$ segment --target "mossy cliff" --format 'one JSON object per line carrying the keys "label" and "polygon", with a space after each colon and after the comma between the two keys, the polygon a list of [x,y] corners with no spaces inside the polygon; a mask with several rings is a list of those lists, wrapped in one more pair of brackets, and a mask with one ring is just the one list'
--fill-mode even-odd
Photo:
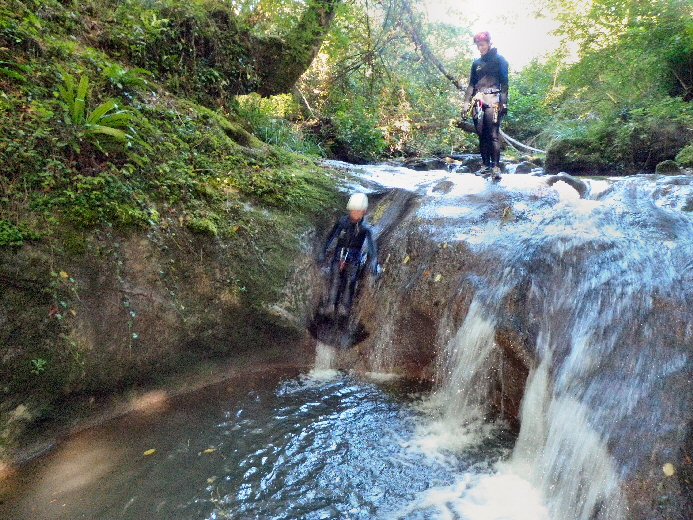
{"label": "mossy cliff", "polygon": [[[110,394],[215,356],[227,356],[300,337],[301,327],[286,317],[300,316],[302,301],[287,292],[287,282],[301,285],[314,231],[324,225],[341,203],[333,175],[312,160],[260,142],[235,112],[227,70],[207,59],[217,51],[200,49],[197,62],[187,54],[172,55],[169,45],[192,18],[204,27],[218,26],[221,6],[205,1],[184,9],[174,2],[40,2],[11,0],[0,7],[0,343],[2,358],[0,369],[0,458],[7,457],[37,423],[60,415],[62,403],[76,395]],[[227,31],[224,45],[243,44],[244,33]]]}

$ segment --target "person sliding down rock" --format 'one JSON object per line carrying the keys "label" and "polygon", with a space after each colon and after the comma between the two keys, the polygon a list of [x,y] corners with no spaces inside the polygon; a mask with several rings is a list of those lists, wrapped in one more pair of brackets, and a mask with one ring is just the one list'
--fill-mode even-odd
{"label": "person sliding down rock", "polygon": [[507,113],[508,91],[508,62],[498,54],[497,49],[492,46],[491,38],[489,32],[480,32],[474,36],[473,40],[481,55],[472,65],[469,84],[465,93],[462,117],[466,118],[470,112],[474,119],[475,128],[479,138],[481,155],[484,168],[479,172],[486,175],[492,174],[494,179],[500,179],[500,141],[499,136],[501,119]]}
{"label": "person sliding down rock", "polygon": [[[327,300],[320,309],[321,314],[332,315],[336,313],[340,316],[346,316],[350,315],[357,283],[364,267],[370,263],[371,272],[376,276],[380,276],[382,270],[377,261],[377,249],[371,228],[363,221],[368,207],[368,200],[366,195],[362,193],[353,193],[350,198],[347,205],[348,214],[343,216],[336,222],[327,239],[318,261],[324,265],[330,245],[336,240],[336,245],[329,268],[330,287]],[[364,241],[367,246],[366,252],[362,252]]]}

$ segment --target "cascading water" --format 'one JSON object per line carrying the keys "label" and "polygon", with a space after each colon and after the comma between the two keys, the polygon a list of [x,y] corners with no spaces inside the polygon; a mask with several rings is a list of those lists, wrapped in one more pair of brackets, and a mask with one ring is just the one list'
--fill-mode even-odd
{"label": "cascading water", "polygon": [[[540,490],[550,518],[561,520],[617,520],[638,516],[627,488],[630,481],[654,483],[658,478],[655,469],[679,456],[674,447],[682,445],[691,404],[689,382],[691,373],[693,258],[692,180],[688,177],[664,178],[649,176],[587,183],[593,199],[584,201],[569,185],[559,181],[550,189],[541,178],[517,175],[506,176],[498,188],[470,175],[454,176],[443,172],[405,173],[390,167],[374,167],[367,176],[387,186],[405,187],[419,194],[418,209],[400,224],[400,239],[390,241],[388,254],[401,258],[411,253],[401,236],[421,235],[420,243],[446,244],[465,251],[458,263],[471,265],[458,275],[457,284],[472,280],[474,295],[456,335],[437,344],[435,371],[436,388],[427,406],[438,409],[441,418],[423,434],[429,444],[432,430],[447,430],[445,438],[458,440],[457,448],[469,444],[463,440],[491,410],[491,398],[503,354],[496,341],[500,324],[514,323],[527,339],[525,349],[531,360],[519,419],[521,426],[512,456],[497,468],[499,477],[512,475]],[[411,306],[418,304],[416,291],[423,293],[421,300],[429,303],[432,283],[419,274],[444,268],[430,245],[425,254],[419,254],[419,271],[392,263],[389,271],[395,280],[384,297],[390,301],[406,293]],[[467,509],[471,483],[458,484],[441,492],[445,503],[436,507],[438,514],[472,518]],[[452,283],[447,304],[453,305],[459,289]],[[510,311],[505,303],[511,297],[522,303]],[[400,309],[400,324],[406,324],[406,311]],[[394,367],[398,362],[396,352],[390,354]],[[444,182],[451,184],[444,190],[435,189]],[[440,311],[437,318],[450,321]],[[397,344],[397,333],[389,342]]]}

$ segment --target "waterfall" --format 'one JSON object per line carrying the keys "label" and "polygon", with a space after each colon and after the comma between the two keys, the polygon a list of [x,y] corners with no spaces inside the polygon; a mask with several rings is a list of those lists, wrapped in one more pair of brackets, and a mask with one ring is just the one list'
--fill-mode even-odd
{"label": "waterfall", "polygon": [[337,364],[337,349],[336,347],[319,342],[316,343],[316,351],[314,367],[311,371],[311,376],[320,379],[331,378],[337,374],[336,368]]}
{"label": "waterfall", "polygon": [[460,423],[467,424],[486,416],[492,381],[488,376],[496,356],[497,348],[494,340],[495,330],[495,316],[480,302],[479,298],[475,298],[472,302],[465,320],[454,337],[448,342],[437,367],[438,383],[434,398],[445,403],[444,412],[447,417],[455,417]]}
{"label": "waterfall", "polygon": [[[675,447],[683,444],[690,415],[693,332],[693,221],[690,216],[691,178],[638,177],[621,180],[589,182],[595,200],[581,200],[577,194],[543,186],[541,180],[523,176],[504,176],[505,187],[482,187],[472,178],[446,176],[454,186],[445,193],[433,193],[428,176],[417,187],[413,173],[408,179],[420,195],[418,212],[400,225],[402,235],[419,237],[417,243],[459,241],[460,281],[474,279],[475,292],[456,332],[449,311],[439,313],[435,368],[436,388],[426,405],[442,414],[424,433],[420,442],[423,448],[439,447],[442,437],[450,449],[463,448],[490,415],[490,403],[504,354],[495,341],[500,327],[510,323],[526,336],[529,371],[521,404],[519,436],[509,460],[497,468],[499,476],[518,477],[540,492],[552,520],[619,520],[644,516],[632,512],[628,484],[647,482],[649,496],[654,496],[662,464],[675,461]],[[401,278],[409,294],[430,295],[430,282],[422,278]],[[443,496],[470,495],[469,480],[438,492]],[[402,331],[387,331],[387,345],[394,351]],[[516,304],[511,308],[502,302],[512,296]],[[391,311],[399,313],[401,322],[406,320],[405,310]],[[434,273],[442,264],[425,266]],[[459,297],[453,286],[449,298]],[[403,268],[400,277],[413,276]],[[450,207],[460,208],[454,212],[441,210]]]}

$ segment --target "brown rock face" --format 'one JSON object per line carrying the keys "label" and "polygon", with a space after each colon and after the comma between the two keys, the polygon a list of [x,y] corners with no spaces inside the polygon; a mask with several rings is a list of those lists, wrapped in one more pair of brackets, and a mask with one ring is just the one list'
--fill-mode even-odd
{"label": "brown rock face", "polygon": [[[518,427],[523,444],[514,455],[536,469],[531,481],[544,492],[552,516],[605,519],[684,518],[679,511],[690,511],[691,497],[681,476],[667,477],[661,468],[669,462],[683,475],[690,464],[690,380],[693,373],[693,270],[693,222],[683,207],[693,188],[693,180],[682,177],[665,188],[658,179],[627,179],[598,192],[593,184],[566,199],[540,179],[523,176],[504,176],[499,185],[481,185],[479,178],[440,174],[439,178],[423,173],[419,185],[412,179],[413,196],[396,220],[381,228],[380,246],[385,275],[380,281],[364,284],[356,316],[372,334],[342,359],[344,364],[362,369],[395,372],[432,381],[439,390],[455,384],[463,401],[457,407],[482,400],[488,417],[500,414]],[[393,194],[380,198],[382,207],[392,205]],[[465,357],[459,351],[466,348],[478,349]],[[597,191],[590,201],[578,199]]]}
{"label": "brown rock face", "polygon": [[[25,432],[39,421],[62,418],[60,408],[69,395],[106,396],[131,387],[150,384],[170,372],[180,373],[209,358],[229,357],[240,362],[246,356],[265,350],[270,358],[275,351],[297,345],[304,339],[303,319],[310,297],[311,284],[308,251],[298,251],[273,240],[273,250],[266,253],[227,247],[222,239],[212,240],[194,235],[179,227],[170,227],[155,234],[84,233],[81,254],[73,254],[44,245],[26,246],[17,250],[4,250],[0,255],[0,342],[2,346],[1,382],[4,394],[0,407],[0,456],[6,456]],[[27,411],[15,420],[8,414],[19,406]],[[299,364],[304,352],[294,349]]]}

